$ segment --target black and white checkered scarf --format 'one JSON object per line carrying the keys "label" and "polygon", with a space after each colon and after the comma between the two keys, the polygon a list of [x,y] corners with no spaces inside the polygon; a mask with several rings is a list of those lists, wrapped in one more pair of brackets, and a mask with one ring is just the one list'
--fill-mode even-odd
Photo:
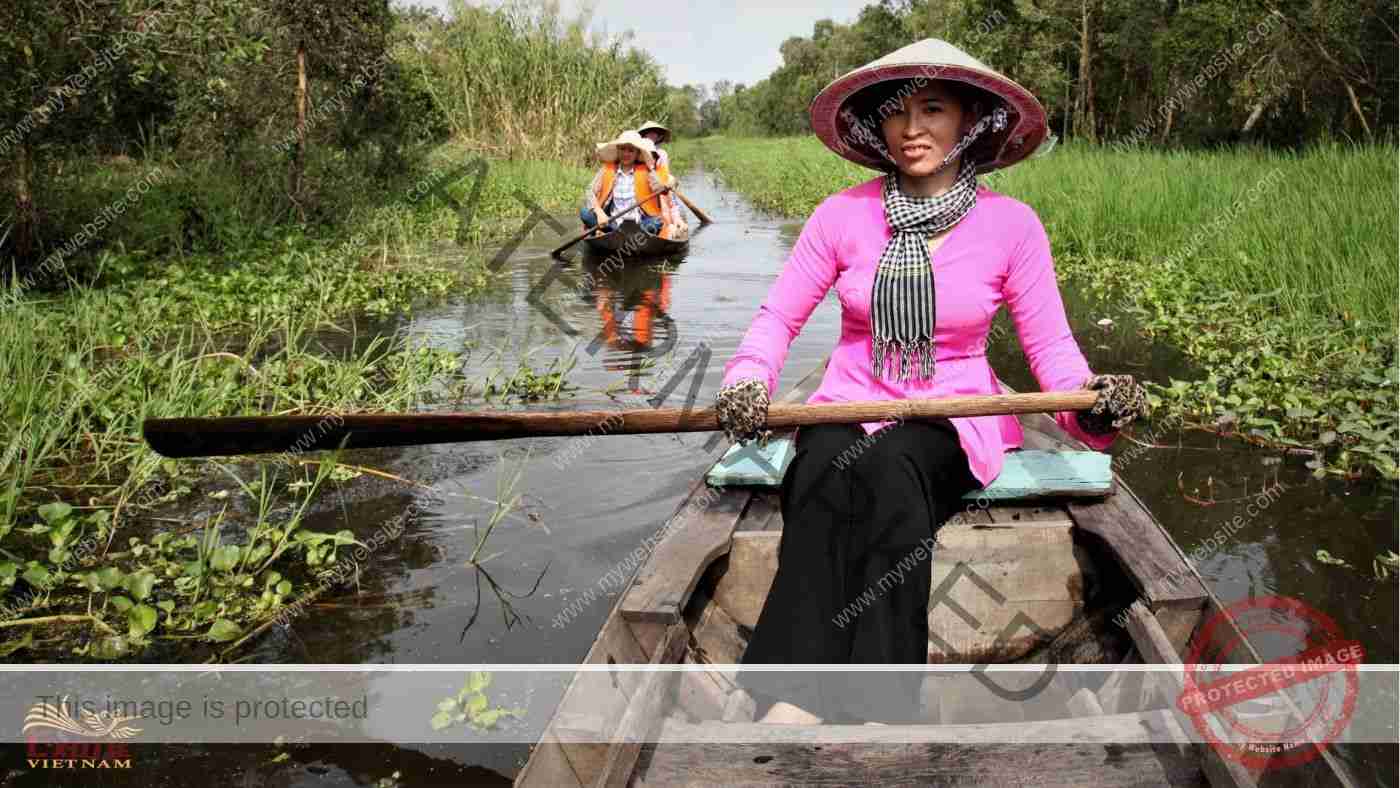
{"label": "black and white checkered scarf", "polygon": [[[934,372],[935,294],[928,239],[952,228],[975,206],[977,196],[976,161],[964,158],[956,181],[944,194],[930,197],[910,196],[899,188],[897,171],[887,174],[883,182],[883,201],[886,219],[893,234],[880,256],[872,292],[872,366],[876,379],[888,375],[902,382],[912,378],[931,380]],[[1006,111],[999,109],[981,119],[945,157],[934,173],[941,171],[988,128],[998,130],[1006,125]]]}

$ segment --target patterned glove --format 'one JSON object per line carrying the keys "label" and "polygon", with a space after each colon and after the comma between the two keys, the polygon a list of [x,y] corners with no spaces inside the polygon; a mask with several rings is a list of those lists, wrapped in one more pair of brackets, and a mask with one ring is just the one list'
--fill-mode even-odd
{"label": "patterned glove", "polygon": [[772,431],[764,430],[769,403],[769,396],[766,384],[758,379],[743,379],[723,388],[716,394],[715,407],[719,422],[729,440],[741,443],[757,439],[761,446],[765,444]]}
{"label": "patterned glove", "polygon": [[1085,432],[1101,435],[1120,430],[1138,418],[1147,418],[1150,414],[1150,408],[1144,388],[1136,383],[1131,375],[1094,375],[1087,379],[1081,389],[1098,391],[1098,398],[1090,410],[1076,412],[1076,421]]}

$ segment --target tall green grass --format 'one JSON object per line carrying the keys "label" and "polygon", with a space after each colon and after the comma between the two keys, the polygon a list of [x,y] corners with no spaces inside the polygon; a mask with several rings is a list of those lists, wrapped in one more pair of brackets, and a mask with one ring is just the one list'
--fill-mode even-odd
{"label": "tall green grass", "polygon": [[484,8],[453,0],[446,26],[425,29],[421,47],[403,55],[408,66],[423,70],[426,83],[449,123],[455,138],[502,159],[535,157],[583,163],[593,161],[593,143],[613,138],[622,129],[634,127],[665,105],[666,88],[660,68],[649,56],[628,46],[625,38],[604,38],[587,34],[587,18],[562,19],[556,2],[513,0],[498,8]]}

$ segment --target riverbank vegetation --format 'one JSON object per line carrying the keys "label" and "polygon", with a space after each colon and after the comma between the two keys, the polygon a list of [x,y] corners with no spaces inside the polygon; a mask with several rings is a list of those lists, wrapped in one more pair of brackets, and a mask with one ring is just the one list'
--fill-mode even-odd
{"label": "riverbank vegetation", "polygon": [[[1116,150],[1100,146],[1061,145],[1048,155],[983,178],[984,184],[1032,205],[1047,227],[1061,277],[1092,288],[1108,305],[1132,313],[1149,334],[1178,346],[1205,371],[1197,379],[1154,381],[1151,389],[1163,415],[1182,419],[1183,423],[1270,446],[1317,451],[1316,475],[1397,477],[1396,450],[1400,437],[1396,335],[1400,265],[1394,245],[1382,240],[1399,236],[1395,177],[1397,152],[1393,145],[1319,144],[1297,152],[1238,149],[1214,151]],[[762,207],[791,216],[805,216],[825,197],[874,175],[837,157],[813,137],[770,139],[709,138],[677,147],[676,158],[697,160]]]}
{"label": "riverbank vegetation", "polygon": [[[497,404],[569,396],[568,366],[516,362],[480,381],[462,378],[469,350],[445,350],[379,325],[431,299],[472,297],[496,282],[486,263],[534,209],[570,210],[591,176],[592,143],[663,110],[669,95],[655,63],[616,39],[584,34],[586,19],[564,20],[546,3],[517,3],[493,10],[458,4],[451,16],[389,9],[385,2],[284,3],[279,0],[120,2],[89,9],[20,0],[0,54],[0,166],[12,212],[1,218],[0,375],[12,383],[0,414],[0,655],[14,659],[216,659],[321,582],[343,552],[366,542],[366,534],[309,528],[305,517],[325,493],[365,474],[386,475],[320,455],[193,463],[161,459],[140,438],[144,418],[412,409],[437,402]],[[582,123],[579,101],[629,89],[628,118],[616,104]],[[541,96],[578,98],[543,108]]]}

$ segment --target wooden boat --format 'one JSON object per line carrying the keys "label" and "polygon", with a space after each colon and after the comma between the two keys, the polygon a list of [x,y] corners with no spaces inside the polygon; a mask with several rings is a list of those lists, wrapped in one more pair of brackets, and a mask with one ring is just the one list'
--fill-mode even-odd
{"label": "wooden boat", "polygon": [[[1330,747],[1308,765],[1254,772],[1187,734],[1169,710],[1180,694],[1180,674],[1115,671],[1097,687],[1066,688],[1075,673],[1062,670],[1032,703],[1005,703],[988,717],[986,694],[971,704],[942,673],[924,680],[923,725],[764,725],[753,722],[754,701],[721,667],[709,672],[578,671],[516,782],[516,786],[592,786],[840,784],[1118,786],[1252,786],[1264,784],[1354,785]],[[1040,661],[1070,633],[1079,632],[1078,647],[1058,650],[1052,661],[1181,664],[1193,632],[1223,609],[1170,537],[1130,489],[1118,482],[1112,495],[1091,498],[1060,495],[1000,502],[951,521],[939,531],[932,586],[962,561],[996,584],[1001,603],[973,587],[956,601],[979,622],[973,627],[950,605],[930,605],[931,660],[953,663]],[[777,540],[783,526],[777,493],[761,489],[707,488],[702,477],[678,509],[678,517],[615,604],[584,661],[586,665],[738,664],[776,568]],[[1022,418],[1027,449],[1066,451],[1084,448],[1044,414]],[[1260,662],[1258,654],[1229,619],[1214,631],[1249,662]],[[1029,616],[1041,629],[1006,638],[1004,626],[1018,615]],[[821,368],[808,375],[785,400],[801,401],[819,384]]]}
{"label": "wooden boat", "polygon": [[617,229],[611,232],[586,238],[585,242],[590,250],[598,254],[628,258],[633,257],[656,257],[678,255],[688,250],[689,240],[672,240],[647,233],[637,222],[628,220],[621,223]]}

